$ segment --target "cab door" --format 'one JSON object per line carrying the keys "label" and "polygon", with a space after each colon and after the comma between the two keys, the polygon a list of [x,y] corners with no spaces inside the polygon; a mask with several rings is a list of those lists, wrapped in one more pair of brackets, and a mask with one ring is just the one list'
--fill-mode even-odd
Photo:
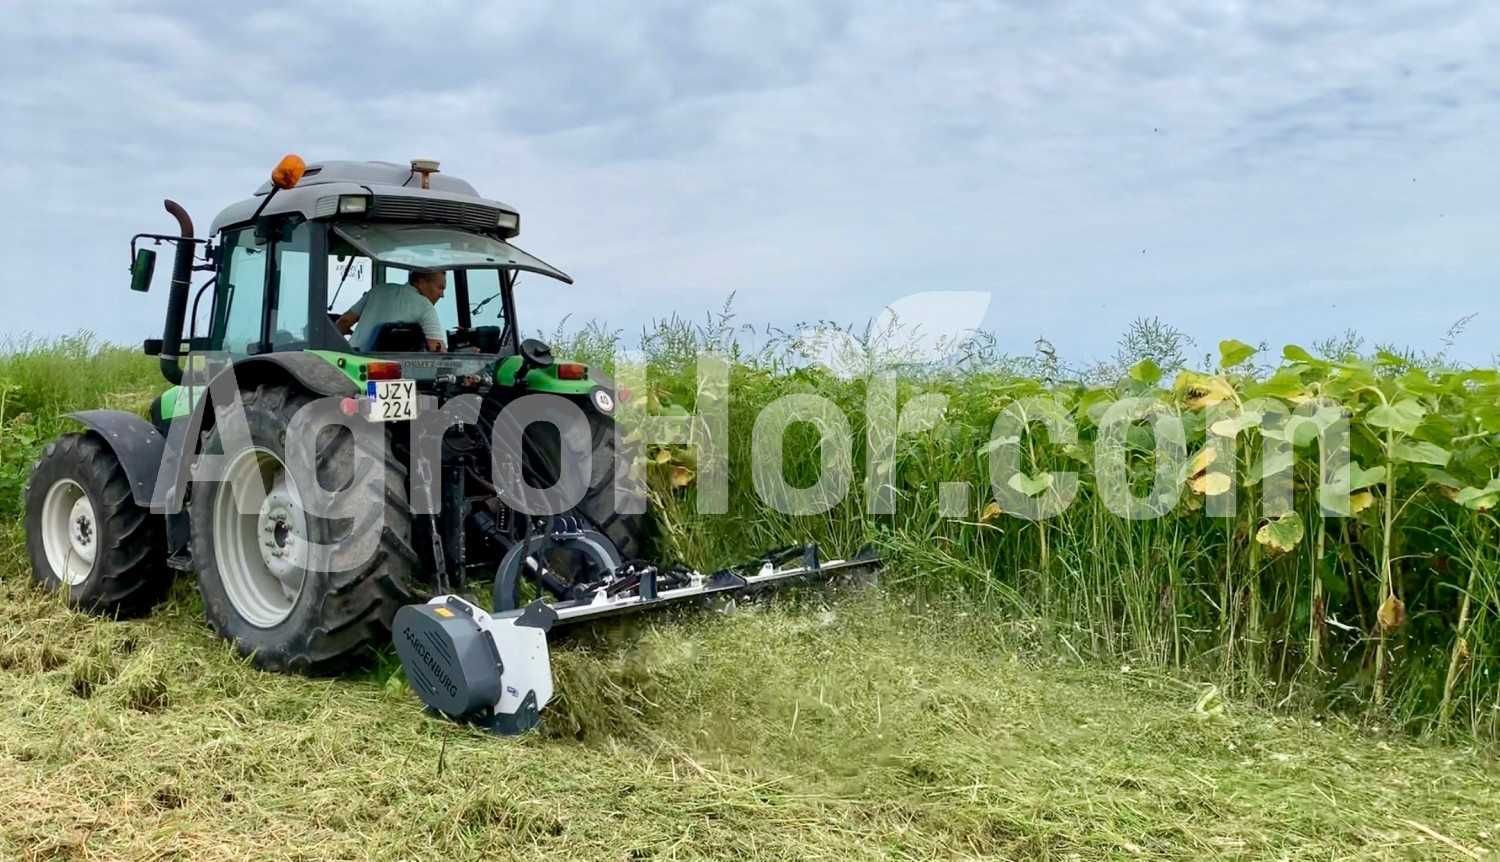
{"label": "cab door", "polygon": [[[212,348],[236,355],[248,355],[277,350],[300,350],[314,345],[313,340],[324,337],[322,309],[316,318],[310,313],[315,292],[321,292],[326,283],[319,246],[320,230],[314,223],[298,219],[273,222],[227,231],[221,250],[221,269],[215,304],[215,324],[210,336]],[[313,320],[323,326],[314,333]]]}
{"label": "cab door", "polygon": [[216,290],[214,319],[210,334],[210,348],[236,355],[249,355],[252,346],[261,344],[267,283],[269,243],[258,240],[253,226],[226,231],[220,248],[221,264]]}

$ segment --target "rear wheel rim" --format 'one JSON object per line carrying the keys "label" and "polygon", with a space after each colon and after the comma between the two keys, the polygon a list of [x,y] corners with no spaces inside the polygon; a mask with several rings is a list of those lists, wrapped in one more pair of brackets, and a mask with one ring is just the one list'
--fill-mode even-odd
{"label": "rear wheel rim", "polygon": [[69,587],[81,585],[92,572],[98,547],[98,521],[92,502],[81,485],[72,479],[58,479],[48,490],[42,506],[41,529],[44,550],[48,564],[61,583]]}
{"label": "rear wheel rim", "polygon": [[213,542],[219,577],[232,607],[246,622],[259,628],[271,628],[287,620],[300,597],[306,578],[307,555],[309,550],[307,520],[295,483],[278,455],[263,448],[252,446],[234,457],[216,494],[213,513]]}

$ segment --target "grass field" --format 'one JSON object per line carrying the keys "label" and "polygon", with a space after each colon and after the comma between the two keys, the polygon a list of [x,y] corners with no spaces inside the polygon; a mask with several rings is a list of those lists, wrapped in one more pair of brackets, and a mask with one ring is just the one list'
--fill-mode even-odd
{"label": "grass field", "polygon": [[[1186,511],[1136,526],[1104,520],[1097,501],[1044,529],[988,517],[942,518],[921,489],[976,473],[972,458],[995,411],[1018,391],[1015,371],[991,370],[968,383],[913,377],[901,385],[952,395],[947,432],[915,437],[896,463],[901,491],[896,517],[864,516],[860,494],[827,515],[791,519],[761,509],[737,492],[729,520],[694,517],[693,488],[658,487],[668,549],[703,565],[793,538],[812,537],[839,552],[873,538],[896,560],[881,591],[805,593],[724,613],[700,611],[614,624],[562,638],[553,651],[560,693],[538,734],[504,741],[423,717],[389,659],[359,677],[318,681],[254,672],[208,631],[190,578],[150,618],[114,623],[74,613],[30,586],[18,517],[19,488],[40,444],[68,426],[59,413],[96,404],[141,411],[161,385],[149,359],[82,339],[18,345],[0,359],[0,771],[0,858],[46,859],[819,858],[1479,858],[1500,844],[1500,781],[1493,740],[1495,692],[1486,675],[1496,659],[1496,560],[1485,522],[1432,493],[1413,468],[1377,493],[1412,503],[1394,526],[1372,516],[1278,556],[1254,541],[1250,514],[1224,528]],[[1309,625],[1307,609],[1322,584],[1345,585],[1346,618],[1362,626],[1393,582],[1404,589],[1414,622],[1391,634],[1395,709],[1369,710],[1373,635],[1334,635]],[[753,409],[787,392],[820,392],[858,416],[863,393],[834,378],[747,359],[735,367],[732,430],[741,437]],[[668,355],[654,367],[663,399],[692,406],[692,383]],[[1429,734],[1445,672],[1457,682],[1455,728]],[[1473,637],[1473,656],[1454,666],[1454,631]],[[742,449],[729,453],[735,489],[749,485]],[[1460,578],[1475,598],[1467,618],[1457,615]],[[662,469],[693,468],[675,448]],[[817,467],[805,461],[788,466],[790,479]]]}
{"label": "grass field", "polygon": [[188,582],[149,620],[111,623],[71,612],[27,585],[17,531],[7,529],[0,593],[0,857],[20,859],[689,859],[709,857],[820,859],[977,857],[1006,858],[1468,858],[1500,842],[1500,784],[1491,752],[1425,744],[1328,720],[1280,715],[1222,700],[1213,688],[1146,671],[1062,662],[1037,650],[1031,626],[923,608],[877,593],[801,596],[784,602],[621,625],[564,640],[555,652],[562,698],[548,713],[542,733],[504,741],[422,717],[408,691],[381,671],[358,679],[312,680],[254,672],[210,635]]}

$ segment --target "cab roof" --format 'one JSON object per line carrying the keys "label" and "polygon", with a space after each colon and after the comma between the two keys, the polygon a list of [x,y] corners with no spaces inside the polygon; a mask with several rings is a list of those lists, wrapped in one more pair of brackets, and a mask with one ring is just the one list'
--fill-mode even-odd
{"label": "cab roof", "polygon": [[[501,212],[516,213],[515,208],[501,202],[481,197],[471,184],[457,177],[439,172],[430,174],[428,190],[420,188],[419,178],[411,167],[383,161],[329,161],[309,164],[297,186],[279,192],[267,203],[262,215],[296,213],[312,219],[335,215],[340,195],[361,195],[370,197],[374,208],[401,213],[400,219],[427,223],[488,224],[492,226]],[[249,221],[273,187],[268,180],[255,193],[254,197],[232,204],[217,215],[210,228],[211,234]]]}

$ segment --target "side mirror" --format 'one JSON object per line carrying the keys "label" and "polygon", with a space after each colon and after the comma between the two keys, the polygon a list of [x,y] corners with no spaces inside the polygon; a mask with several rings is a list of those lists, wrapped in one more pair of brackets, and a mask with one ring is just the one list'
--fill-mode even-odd
{"label": "side mirror", "polygon": [[520,346],[521,354],[526,364],[532,368],[543,368],[550,367],[554,361],[550,346],[541,340],[532,338],[523,340]]}
{"label": "side mirror", "polygon": [[544,342],[535,338],[522,340],[520,347],[522,362],[516,372],[513,383],[517,386],[524,386],[529,372],[534,369],[550,367],[554,361],[550,347]]}
{"label": "side mirror", "polygon": [[154,273],[156,258],[156,252],[149,249],[139,249],[131,266],[131,290],[137,292],[147,292],[150,287]]}

